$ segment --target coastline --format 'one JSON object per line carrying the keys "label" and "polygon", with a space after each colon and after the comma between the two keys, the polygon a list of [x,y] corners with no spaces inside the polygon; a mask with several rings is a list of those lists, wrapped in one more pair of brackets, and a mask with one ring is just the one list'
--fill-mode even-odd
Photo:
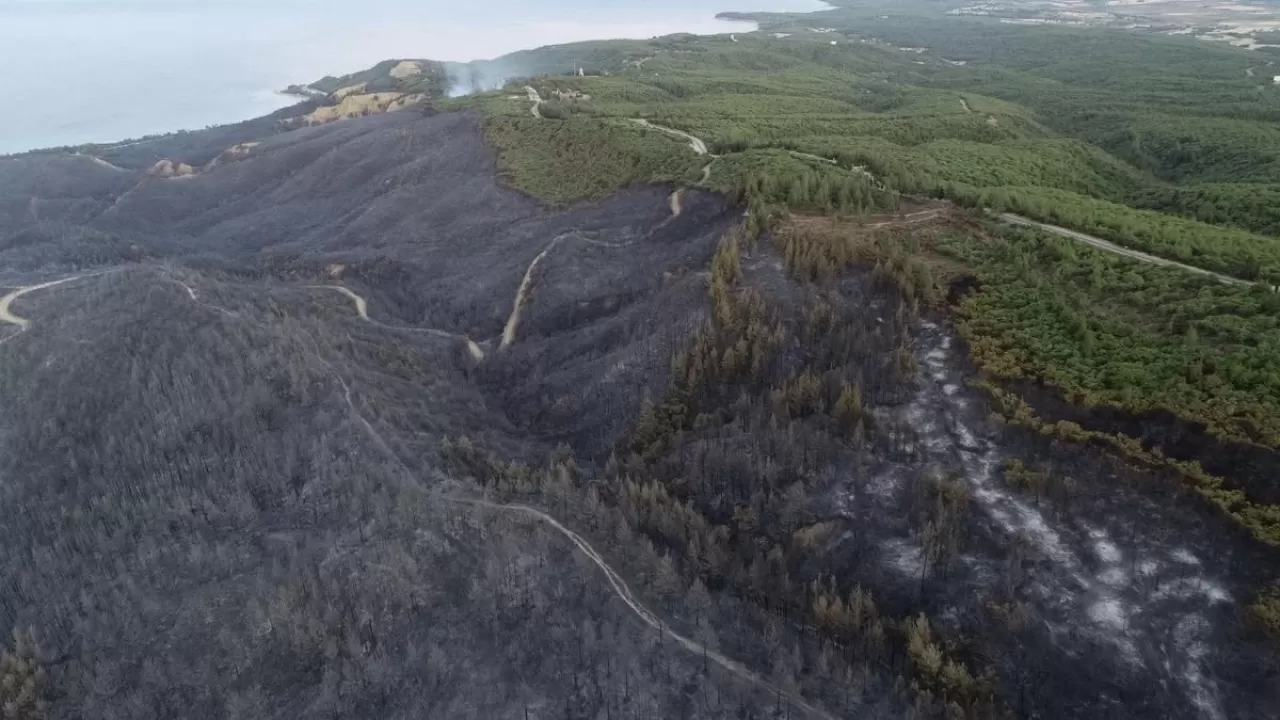
{"label": "coastline", "polygon": [[[0,137],[11,137],[14,145],[0,146],[0,158],[67,148],[116,145],[251,120],[305,101],[328,97],[306,85],[338,69],[345,73],[362,69],[358,64],[343,67],[352,51],[327,54],[320,64],[304,58],[266,57],[260,64],[273,69],[255,80],[250,74],[237,77],[192,80],[194,85],[206,89],[184,88],[187,94],[202,101],[203,107],[171,118],[170,108],[192,106],[176,96],[168,104],[155,92],[141,102],[115,101],[143,96],[158,83],[174,82],[174,74],[145,63],[144,73],[132,78],[135,87],[125,85],[96,99],[84,98],[82,104],[44,111],[44,117],[0,126]],[[624,21],[614,17],[598,22],[565,19],[551,12],[536,31],[513,33],[509,26],[495,26],[488,44],[502,51],[490,58],[550,45],[609,39],[642,39],[674,33],[712,34],[715,25],[723,25],[723,32],[755,32],[760,27],[756,21],[727,17],[732,11],[653,12],[650,17]],[[744,0],[743,5],[775,5],[783,9],[760,14],[819,12],[832,7],[825,0]],[[403,38],[400,46],[388,46],[380,59],[399,56],[420,57],[449,61],[455,53],[442,48],[434,54],[429,43],[423,43],[415,54],[402,55],[396,51],[404,46]],[[104,115],[115,120],[109,124],[96,121],[90,128],[75,119]],[[308,37],[292,41],[286,38],[283,44],[316,42]],[[815,6],[810,10],[786,10],[799,4]],[[242,54],[256,60],[252,45]],[[128,70],[120,69],[120,77],[130,77]],[[351,44],[358,47],[363,40],[355,38]],[[242,113],[229,108],[244,108]],[[727,6],[735,0],[723,0]]]}

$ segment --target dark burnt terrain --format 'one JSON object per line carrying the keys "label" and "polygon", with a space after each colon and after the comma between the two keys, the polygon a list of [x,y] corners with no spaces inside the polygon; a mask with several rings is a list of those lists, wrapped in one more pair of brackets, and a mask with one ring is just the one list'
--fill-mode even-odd
{"label": "dark burnt terrain", "polygon": [[[75,278],[16,298],[9,309],[30,325],[0,325],[0,546],[0,623],[34,635],[48,717],[760,718],[811,717],[1272,718],[1280,705],[1275,654],[1243,619],[1242,607],[1277,560],[1177,490],[1175,481],[1135,471],[1095,450],[1067,445],[994,422],[947,321],[875,263],[802,283],[773,239],[740,237],[741,210],[715,194],[686,190],[681,214],[672,218],[667,187],[632,188],[604,202],[553,212],[500,184],[477,117],[401,112],[283,133],[252,124],[107,150],[98,158],[50,153],[0,160],[0,287],[10,289]],[[665,625],[746,667],[737,675],[655,631],[622,602],[603,572],[543,522],[466,502],[485,495],[495,504],[525,503],[547,512],[589,540]],[[836,594],[848,608],[859,587],[872,600],[854,620],[815,608]],[[191,177],[163,177],[154,168],[163,159],[192,166]],[[930,647],[967,677],[930,670]],[[907,622],[925,614],[931,629],[925,638]]]}

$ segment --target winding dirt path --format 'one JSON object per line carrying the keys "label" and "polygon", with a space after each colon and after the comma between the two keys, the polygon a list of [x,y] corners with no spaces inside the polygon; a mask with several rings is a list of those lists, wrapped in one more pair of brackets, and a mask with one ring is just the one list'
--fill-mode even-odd
{"label": "winding dirt path", "polygon": [[940,208],[934,208],[932,209],[924,210],[911,213],[897,217],[891,220],[874,223],[864,226],[869,229],[919,224],[941,217],[944,211]]}
{"label": "winding dirt path", "polygon": [[1189,272],[1214,278],[1226,284],[1238,286],[1251,286],[1255,283],[1164,258],[1124,247],[1100,238],[1058,226],[1037,222],[1025,217],[1011,213],[1004,213],[999,216],[1004,223],[1037,228],[1061,236],[1069,238],[1101,250],[1150,264],[1176,268]]}
{"label": "winding dirt path", "polygon": [[961,97],[959,101],[963,109],[967,113],[974,113],[966,98]]}
{"label": "winding dirt path", "polygon": [[467,336],[460,334],[433,328],[423,328],[396,326],[386,324],[371,318],[368,313],[368,303],[365,298],[344,286],[336,285],[315,285],[306,287],[313,289],[324,289],[338,292],[350,299],[353,303],[360,319],[375,326],[392,331],[401,332],[419,333],[456,341],[461,341],[466,345],[469,355],[478,362],[485,360],[485,355],[481,347]]}
{"label": "winding dirt path", "polygon": [[175,277],[167,273],[162,273],[165,280],[180,287],[191,301],[198,306],[211,311],[216,312],[227,317],[237,319],[241,319],[239,314],[226,308],[206,302],[201,300],[196,290],[186,282]]}
{"label": "winding dirt path", "polygon": [[[702,168],[702,176],[697,185],[705,186],[710,180],[713,166],[720,156],[711,153],[705,141],[698,137],[686,132],[653,123],[646,119],[636,118],[629,118],[629,121],[643,127],[654,130],[685,141],[696,155],[710,157],[711,161]],[[533,103],[531,111],[535,118],[543,118],[540,108],[544,101],[535,87],[527,86],[525,88],[529,101]],[[833,160],[812,156],[816,159],[834,164]],[[673,214],[678,215],[674,210]]]}
{"label": "winding dirt path", "polygon": [[[504,351],[515,341],[524,308],[527,304],[534,274],[538,266],[556,246],[566,239],[573,238],[589,245],[609,249],[621,249],[629,246],[631,242],[620,243],[603,241],[583,236],[580,232],[575,230],[560,235],[553,239],[543,251],[536,256],[527,268],[517,291],[510,314],[499,343],[499,351]],[[676,205],[679,201],[672,194],[673,212],[678,214]],[[668,218],[665,223],[674,218]]]}
{"label": "winding dirt path", "polygon": [[674,631],[633,595],[625,581],[586,540],[546,513],[528,506],[516,504],[500,504],[453,496],[444,496],[447,501],[500,511],[522,514],[547,524],[569,540],[602,571],[615,594],[628,608],[648,626],[658,631],[692,654],[704,657],[740,679],[776,695],[786,698],[790,704],[803,710],[813,716],[827,720],[836,720],[833,716],[799,697],[787,692],[753,672],[740,663]]}
{"label": "winding dirt path", "polygon": [[529,99],[533,104],[531,108],[531,113],[535,118],[542,119],[543,117],[540,109],[544,101],[540,95],[539,91],[535,88],[531,86],[526,86],[525,89]]}
{"label": "winding dirt path", "polygon": [[368,304],[365,298],[346,287],[337,285],[318,285],[309,287],[315,289],[327,289],[341,293],[353,301],[358,315],[363,320],[369,322],[373,322],[368,314]]}
{"label": "winding dirt path", "polygon": [[77,151],[73,156],[87,157],[96,165],[109,169],[116,172],[128,172],[123,168],[111,163],[100,157],[85,154]]}
{"label": "winding dirt path", "polygon": [[669,202],[671,213],[671,219],[678,218],[682,213],[682,201],[683,189],[677,189],[672,192],[669,198]]}
{"label": "winding dirt path", "polygon": [[541,253],[534,258],[527,268],[516,294],[511,312],[504,329],[499,347],[500,351],[506,350],[515,340],[521,318],[524,305],[526,304],[534,273],[537,267],[554,248],[566,238],[576,234],[572,232],[559,235],[553,239]]}
{"label": "winding dirt path", "polygon": [[173,280],[183,288],[191,300],[198,303],[199,301],[196,291],[191,286],[184,282],[179,280]]}
{"label": "winding dirt path", "polygon": [[631,122],[641,126],[661,132],[687,141],[692,149],[697,155],[704,156],[711,154],[707,145],[703,140],[693,135],[686,132],[652,123],[645,119],[632,118]]}
{"label": "winding dirt path", "polygon": [[[546,513],[530,506],[515,504],[500,504],[481,499],[441,493],[434,496],[443,501],[457,505],[484,508],[499,512],[519,514],[544,523],[566,538],[603,573],[615,595],[643,622],[692,654],[706,658],[739,679],[786,700],[792,705],[821,720],[838,720],[834,716],[770,682],[738,662],[674,631],[636,597],[620,574],[614,570],[588,541]],[[416,480],[415,474],[399,457],[369,420],[359,411],[353,399],[350,385],[321,357],[321,362],[334,372],[344,391],[344,397],[350,411],[379,449],[405,472]]]}
{"label": "winding dirt path", "polygon": [[18,326],[20,332],[24,332],[30,328],[32,321],[16,315],[12,312],[12,304],[19,298],[30,293],[69,283],[79,279],[98,276],[112,271],[99,271],[101,272],[79,274],[60,279],[29,286],[20,287],[11,291],[0,299],[0,323]]}
{"label": "winding dirt path", "polygon": [[793,150],[787,150],[788,154],[798,158],[812,160],[834,166],[838,166],[838,162],[832,158],[828,158],[809,153]]}
{"label": "winding dirt path", "polygon": [[[843,169],[837,160],[820,156],[815,154],[792,150],[786,150],[787,153],[794,157],[823,163],[835,167]],[[885,192],[886,190],[882,182],[863,166],[854,166],[849,169],[851,174],[855,174],[860,175],[866,178],[878,189]]]}

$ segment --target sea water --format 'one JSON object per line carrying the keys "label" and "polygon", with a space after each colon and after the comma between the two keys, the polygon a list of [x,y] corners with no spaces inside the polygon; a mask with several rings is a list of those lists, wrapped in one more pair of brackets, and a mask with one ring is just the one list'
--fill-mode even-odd
{"label": "sea water", "polygon": [[730,10],[813,11],[827,7],[821,0],[469,0],[462,1],[422,0],[0,0],[0,154],[37,148],[103,142],[233,122],[265,114],[297,101],[277,92],[288,85],[356,71],[391,57],[416,57],[462,61],[491,57],[541,45],[605,38],[643,38],[676,32],[731,33],[735,26],[715,19],[717,13]]}

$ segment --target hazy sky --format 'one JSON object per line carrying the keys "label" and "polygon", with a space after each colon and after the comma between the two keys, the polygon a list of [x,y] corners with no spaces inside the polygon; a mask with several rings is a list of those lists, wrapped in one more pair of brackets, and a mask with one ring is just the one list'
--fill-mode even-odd
{"label": "hazy sky", "polygon": [[609,37],[646,37],[680,31],[711,33],[731,31],[733,26],[713,19],[724,10],[812,10],[824,7],[820,0],[477,0],[443,2],[439,0],[0,0],[0,95],[9,100],[0,116],[0,154],[43,146],[114,140],[138,135],[234,121],[266,113],[289,102],[272,92],[289,84],[356,70],[386,58],[407,56],[449,60],[485,58],[539,45]]}

